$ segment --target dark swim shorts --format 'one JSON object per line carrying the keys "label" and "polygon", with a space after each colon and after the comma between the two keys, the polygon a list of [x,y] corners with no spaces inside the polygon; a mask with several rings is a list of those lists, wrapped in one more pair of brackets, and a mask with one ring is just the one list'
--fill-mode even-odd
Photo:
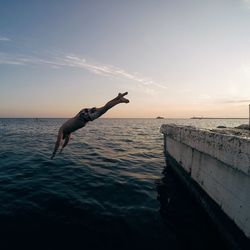
{"label": "dark swim shorts", "polygon": [[94,108],[86,108],[81,110],[78,114],[81,120],[85,122],[93,121],[93,120],[97,118],[97,114],[96,110],[97,111],[96,107],[92,107]]}

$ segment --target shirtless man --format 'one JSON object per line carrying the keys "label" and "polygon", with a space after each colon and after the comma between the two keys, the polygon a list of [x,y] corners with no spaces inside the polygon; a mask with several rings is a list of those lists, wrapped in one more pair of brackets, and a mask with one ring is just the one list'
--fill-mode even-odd
{"label": "shirtless man", "polygon": [[86,108],[81,110],[75,117],[71,118],[68,120],[60,127],[54,149],[51,159],[53,159],[60,145],[62,140],[64,140],[64,142],[61,148],[60,153],[61,153],[63,149],[68,143],[70,139],[71,133],[85,126],[87,122],[92,121],[98,118],[108,111],[110,109],[118,104],[123,103],[129,103],[128,99],[124,98],[124,96],[128,94],[128,92],[122,93],[124,94],[119,93],[117,97],[110,101],[105,105],[103,107],[97,108],[92,108],[90,109]]}

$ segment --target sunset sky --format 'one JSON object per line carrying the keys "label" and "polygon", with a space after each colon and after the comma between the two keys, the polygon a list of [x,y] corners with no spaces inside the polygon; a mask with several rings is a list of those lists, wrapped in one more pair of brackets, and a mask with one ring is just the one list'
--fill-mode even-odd
{"label": "sunset sky", "polygon": [[151,117],[162,116],[171,118],[196,116],[219,117],[248,117],[248,105],[250,101],[250,0],[168,0],[159,1],[155,0],[111,1],[106,0],[92,1],[17,1],[0,1],[0,117],[71,117],[84,107],[100,106],[120,92],[129,91],[130,105],[120,104],[104,116],[107,117]]}

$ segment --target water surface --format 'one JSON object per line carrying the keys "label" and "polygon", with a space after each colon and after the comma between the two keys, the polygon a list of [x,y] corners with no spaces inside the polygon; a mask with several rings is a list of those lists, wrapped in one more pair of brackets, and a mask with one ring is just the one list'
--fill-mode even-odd
{"label": "water surface", "polygon": [[[56,249],[60,248],[75,249],[153,249],[161,247],[165,249],[200,249],[200,244],[205,246],[201,249],[210,249],[220,242],[213,229],[198,207],[187,194],[173,175],[164,173],[165,165],[163,150],[163,139],[159,129],[162,123],[174,123],[214,128],[218,125],[236,126],[248,121],[238,120],[215,120],[167,119],[163,120],[149,119],[99,119],[90,123],[84,128],[74,133],[72,139],[61,155],[56,156],[54,160],[50,160],[58,129],[65,119],[0,119],[0,225],[0,235],[3,249],[14,249],[18,246],[23,246],[35,249]],[[201,242],[194,243],[197,234]]]}

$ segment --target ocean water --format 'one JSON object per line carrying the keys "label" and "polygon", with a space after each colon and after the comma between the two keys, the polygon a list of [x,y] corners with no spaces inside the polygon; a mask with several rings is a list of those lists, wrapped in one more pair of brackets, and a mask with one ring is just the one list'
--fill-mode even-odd
{"label": "ocean water", "polygon": [[166,166],[163,150],[163,137],[158,130],[162,123],[175,123],[213,128],[219,125],[236,126],[247,122],[247,120],[215,120],[167,119],[162,120],[152,119],[99,119],[74,133],[70,142],[61,154],[50,160],[58,129],[65,119],[0,119],[0,249],[152,249],[211,249],[217,246],[224,247],[222,242],[207,218],[196,203],[192,199],[173,174]]}

